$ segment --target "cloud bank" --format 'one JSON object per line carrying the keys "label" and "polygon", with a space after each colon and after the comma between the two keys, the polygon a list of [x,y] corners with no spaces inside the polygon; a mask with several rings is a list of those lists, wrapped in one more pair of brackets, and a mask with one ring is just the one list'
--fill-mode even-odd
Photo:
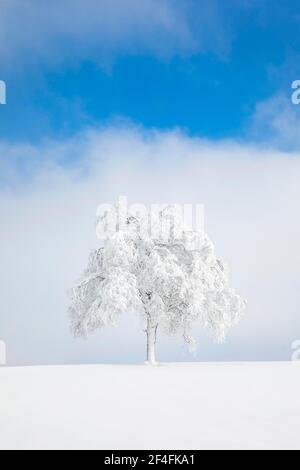
{"label": "cloud bank", "polygon": [[215,243],[218,254],[228,262],[232,273],[232,284],[248,301],[248,310],[243,322],[230,333],[226,345],[215,345],[196,325],[194,334],[199,340],[198,352],[194,359],[183,349],[180,338],[159,337],[158,358],[163,361],[190,360],[289,360],[292,354],[291,343],[300,336],[299,266],[300,262],[299,242],[300,226],[298,215],[300,164],[299,155],[231,142],[214,143],[189,137],[181,132],[148,131],[133,126],[90,129],[65,141],[45,142],[37,146],[0,144],[1,185],[0,190],[0,214],[1,220],[0,243],[0,297],[1,301],[0,338],[7,342],[8,364],[70,363],[79,362],[139,362],[144,359],[145,339],[137,319],[132,316],[124,316],[118,329],[104,330],[86,341],[74,341],[69,332],[67,291],[77,279],[85,265],[89,250],[97,245],[94,222],[98,203],[112,202],[120,195],[127,195],[131,203],[204,203],[206,230]]}

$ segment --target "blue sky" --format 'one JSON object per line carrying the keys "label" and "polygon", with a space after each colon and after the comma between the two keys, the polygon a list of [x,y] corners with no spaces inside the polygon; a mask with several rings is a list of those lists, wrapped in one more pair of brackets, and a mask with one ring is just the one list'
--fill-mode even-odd
{"label": "blue sky", "polygon": [[162,0],[96,2],[92,0],[85,2],[83,20],[82,2],[65,0],[57,2],[30,1],[31,8],[23,9],[24,2],[3,0],[2,35],[0,77],[7,82],[7,105],[0,107],[0,138],[7,140],[36,142],[47,137],[61,137],[73,134],[85,126],[106,124],[118,120],[131,120],[147,128],[170,129],[179,126],[192,135],[204,136],[211,139],[244,137],[248,132],[249,124],[258,104],[280,94],[289,99],[291,82],[300,76],[298,55],[300,51],[300,4],[295,0],[282,1],[231,0],[224,2],[213,0],[209,8],[198,1]]}

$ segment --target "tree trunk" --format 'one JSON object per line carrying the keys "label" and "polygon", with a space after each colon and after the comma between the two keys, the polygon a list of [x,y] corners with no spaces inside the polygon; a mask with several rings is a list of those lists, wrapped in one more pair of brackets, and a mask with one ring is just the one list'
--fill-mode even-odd
{"label": "tree trunk", "polygon": [[156,336],[157,329],[157,325],[153,326],[150,319],[148,319],[147,322],[147,328],[146,332],[147,336],[147,364],[152,365],[157,365],[155,354]]}

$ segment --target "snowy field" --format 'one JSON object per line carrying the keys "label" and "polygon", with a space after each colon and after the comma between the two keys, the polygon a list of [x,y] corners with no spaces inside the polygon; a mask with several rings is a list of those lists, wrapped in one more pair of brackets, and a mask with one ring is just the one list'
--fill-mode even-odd
{"label": "snowy field", "polygon": [[0,368],[0,449],[197,449],[300,449],[300,364],[270,363],[205,364],[167,364],[156,367],[138,366],[115,366],[111,365],[11,368]]}

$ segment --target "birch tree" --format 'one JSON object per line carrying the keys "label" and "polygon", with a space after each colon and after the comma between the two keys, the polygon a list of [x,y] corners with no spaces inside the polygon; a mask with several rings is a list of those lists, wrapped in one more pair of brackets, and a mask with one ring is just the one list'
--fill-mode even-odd
{"label": "birch tree", "polygon": [[[228,330],[239,321],[245,307],[245,302],[229,285],[228,269],[216,255],[214,246],[208,236],[202,231],[185,230],[183,222],[175,206],[168,206],[160,211],[154,220],[145,214],[128,214],[123,217],[123,224],[116,224],[116,230],[108,234],[99,248],[91,252],[87,267],[78,283],[71,291],[71,329],[76,337],[84,336],[107,325],[117,325],[119,317],[126,312],[135,312],[140,315],[147,339],[147,363],[156,364],[155,348],[158,330],[170,335],[180,333],[191,348],[197,343],[191,334],[192,325],[197,321],[211,332],[214,338],[219,341],[224,341]],[[103,216],[101,223],[115,217],[117,206]]]}

